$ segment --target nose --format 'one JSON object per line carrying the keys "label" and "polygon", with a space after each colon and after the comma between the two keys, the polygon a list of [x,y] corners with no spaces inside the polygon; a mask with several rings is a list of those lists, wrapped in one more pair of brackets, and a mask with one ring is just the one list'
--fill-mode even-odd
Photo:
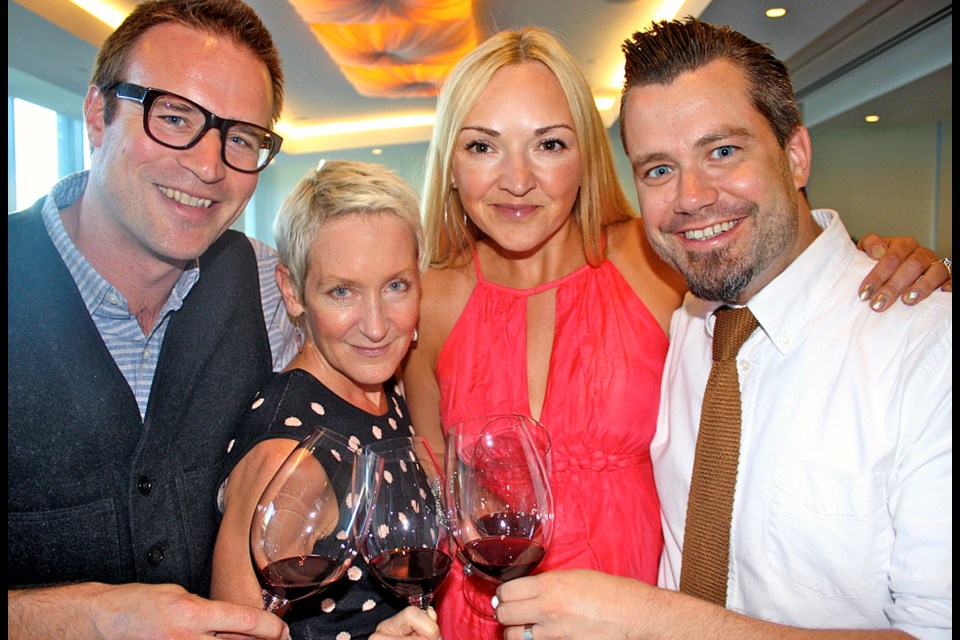
{"label": "nose", "polygon": [[360,330],[363,335],[373,343],[377,343],[383,340],[386,336],[388,332],[388,321],[383,306],[382,301],[377,297],[366,302],[362,314],[359,325]]}
{"label": "nose", "polygon": [[718,192],[707,175],[697,169],[688,169],[681,172],[677,188],[678,189],[676,207],[680,212],[696,212],[705,207],[716,203]]}
{"label": "nose", "polygon": [[222,144],[219,131],[210,128],[204,133],[199,141],[191,148],[180,151],[181,157],[180,163],[191,171],[206,183],[215,183],[225,178],[227,169],[222,159]]}
{"label": "nose", "polygon": [[535,185],[535,176],[527,157],[521,153],[506,153],[499,181],[500,188],[515,196],[521,196],[533,189]]}

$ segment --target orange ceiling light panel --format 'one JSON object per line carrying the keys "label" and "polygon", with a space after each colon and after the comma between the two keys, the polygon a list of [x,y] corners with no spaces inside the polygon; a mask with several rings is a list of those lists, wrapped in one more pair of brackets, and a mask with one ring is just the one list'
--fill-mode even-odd
{"label": "orange ceiling light panel", "polygon": [[362,95],[380,97],[419,97],[436,95],[440,84],[457,61],[477,45],[477,38],[471,0],[291,0],[293,5],[352,86]]}

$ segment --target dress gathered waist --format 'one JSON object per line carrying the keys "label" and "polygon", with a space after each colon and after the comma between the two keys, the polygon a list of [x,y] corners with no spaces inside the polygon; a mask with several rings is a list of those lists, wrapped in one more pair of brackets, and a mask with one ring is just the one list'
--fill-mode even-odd
{"label": "dress gathered waist", "polygon": [[593,451],[588,456],[580,457],[569,457],[556,460],[552,465],[554,473],[562,473],[569,470],[616,471],[651,465],[651,459],[649,451],[645,451],[627,455],[613,454],[606,454],[600,451]]}

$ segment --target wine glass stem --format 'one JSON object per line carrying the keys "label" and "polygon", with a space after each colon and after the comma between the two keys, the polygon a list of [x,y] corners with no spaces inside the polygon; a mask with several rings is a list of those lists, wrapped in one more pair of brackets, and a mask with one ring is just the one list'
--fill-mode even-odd
{"label": "wine glass stem", "polygon": [[425,610],[432,604],[433,598],[433,594],[420,594],[422,595],[410,596],[408,599],[409,604],[417,606],[421,609]]}
{"label": "wine glass stem", "polygon": [[273,613],[288,604],[288,600],[285,599],[263,590],[262,593],[262,597],[264,605],[264,609],[269,612]]}

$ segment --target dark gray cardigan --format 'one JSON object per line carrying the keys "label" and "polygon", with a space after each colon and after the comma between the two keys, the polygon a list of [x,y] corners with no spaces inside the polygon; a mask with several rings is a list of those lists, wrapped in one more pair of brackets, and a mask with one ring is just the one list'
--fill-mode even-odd
{"label": "dark gray cardigan", "polygon": [[256,258],[248,238],[229,230],[200,259],[201,275],[180,309],[173,314],[163,343],[143,423],[132,392],[101,339],[70,274],[46,232],[39,213],[43,199],[28,210],[8,217],[8,588],[79,581],[177,583],[200,595],[208,594],[212,551],[217,525],[215,491],[225,454],[242,413],[271,371],[271,353],[261,305]]}

